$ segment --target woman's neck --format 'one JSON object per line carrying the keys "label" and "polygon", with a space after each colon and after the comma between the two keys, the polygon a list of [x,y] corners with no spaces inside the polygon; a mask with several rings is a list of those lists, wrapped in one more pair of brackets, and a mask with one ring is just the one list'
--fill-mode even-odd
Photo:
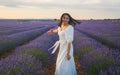
{"label": "woman's neck", "polygon": [[66,23],[62,23],[62,26],[68,26],[70,24]]}

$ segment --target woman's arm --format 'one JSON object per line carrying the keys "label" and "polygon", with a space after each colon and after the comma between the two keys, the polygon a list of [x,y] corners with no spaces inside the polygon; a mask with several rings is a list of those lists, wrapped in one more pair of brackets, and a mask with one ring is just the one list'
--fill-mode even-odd
{"label": "woman's arm", "polygon": [[67,55],[66,56],[68,60],[71,58],[70,54],[71,42],[67,42]]}
{"label": "woman's arm", "polygon": [[69,61],[71,57],[70,55],[70,52],[71,48],[70,50],[72,42],[74,38],[74,28],[72,26],[68,26],[70,27],[66,30],[65,35],[67,42],[67,52],[66,56]]}
{"label": "woman's arm", "polygon": [[71,53],[70,52],[70,48],[71,44],[69,41],[67,44],[67,54]]}
{"label": "woman's arm", "polygon": [[51,29],[46,33],[50,34],[57,33],[59,31],[56,29]]}

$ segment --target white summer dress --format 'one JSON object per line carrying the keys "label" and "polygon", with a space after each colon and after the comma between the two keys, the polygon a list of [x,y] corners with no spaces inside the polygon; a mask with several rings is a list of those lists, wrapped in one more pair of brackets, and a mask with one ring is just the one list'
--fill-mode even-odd
{"label": "white summer dress", "polygon": [[[77,73],[74,60],[73,51],[73,44],[72,44],[74,37],[74,29],[72,25],[69,25],[65,30],[61,30],[61,29],[59,26],[58,29],[59,40],[57,41],[56,42],[50,49],[52,49],[54,46],[53,52],[52,50],[52,54],[55,53],[55,52],[60,44],[59,51],[57,57],[56,65],[55,74],[56,75],[77,75]],[[67,60],[66,56],[67,50],[67,42],[71,42],[70,54],[71,58],[70,60]]]}

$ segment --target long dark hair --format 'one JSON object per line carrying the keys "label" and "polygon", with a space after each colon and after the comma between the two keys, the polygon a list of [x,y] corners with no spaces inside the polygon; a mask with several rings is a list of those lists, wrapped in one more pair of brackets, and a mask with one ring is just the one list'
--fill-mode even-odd
{"label": "long dark hair", "polygon": [[59,21],[58,26],[60,26],[61,28],[62,20],[63,16],[66,15],[69,17],[69,24],[75,26],[78,22],[78,24],[82,23],[78,21],[71,17],[72,16],[68,13],[63,13],[60,19],[60,23]]}

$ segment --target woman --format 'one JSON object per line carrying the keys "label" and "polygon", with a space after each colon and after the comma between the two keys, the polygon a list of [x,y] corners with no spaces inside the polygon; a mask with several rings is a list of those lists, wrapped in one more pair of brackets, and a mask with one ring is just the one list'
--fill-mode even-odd
{"label": "woman", "polygon": [[74,37],[74,26],[76,23],[80,23],[79,22],[73,19],[68,13],[66,13],[62,14],[62,15],[57,29],[52,29],[48,31],[48,34],[57,33],[58,33],[59,37],[59,41],[56,42],[50,49],[54,47],[55,47],[53,51],[52,50],[52,55],[57,49],[59,45],[59,50],[56,63],[55,75],[77,75],[76,68],[75,69],[75,64],[73,54],[73,44],[72,44]]}

